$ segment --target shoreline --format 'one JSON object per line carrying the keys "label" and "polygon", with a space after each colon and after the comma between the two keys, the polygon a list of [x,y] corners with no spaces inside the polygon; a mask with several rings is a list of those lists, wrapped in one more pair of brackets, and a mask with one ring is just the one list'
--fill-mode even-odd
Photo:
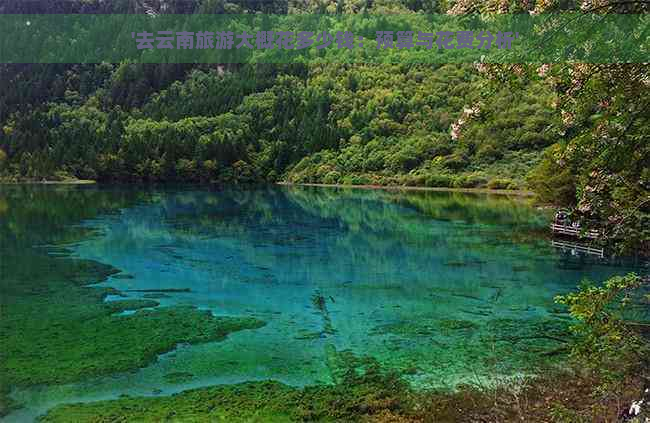
{"label": "shoreline", "polygon": [[276,185],[289,186],[302,186],[315,187],[338,188],[349,188],[358,189],[377,190],[400,191],[423,191],[446,192],[474,193],[481,194],[489,194],[506,195],[526,197],[532,197],[535,195],[532,191],[520,190],[488,189],[490,188],[458,188],[436,187],[426,187],[410,186],[390,185],[386,186],[378,185],[357,185],[335,184],[306,183],[277,182]]}
{"label": "shoreline", "polygon": [[49,180],[37,181],[6,181],[0,180],[0,185],[90,185],[97,184],[97,181],[94,180],[76,179],[75,180],[53,181]]}

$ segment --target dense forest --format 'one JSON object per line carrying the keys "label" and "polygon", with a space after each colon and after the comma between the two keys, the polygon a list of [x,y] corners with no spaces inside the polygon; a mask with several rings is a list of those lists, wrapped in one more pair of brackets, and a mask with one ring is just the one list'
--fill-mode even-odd
{"label": "dense forest", "polygon": [[[574,208],[577,216],[588,226],[603,229],[608,239],[624,250],[650,250],[650,150],[648,117],[650,76],[645,65],[573,65],[399,64],[385,65],[337,64],[226,64],[219,65],[106,63],[98,64],[0,64],[0,178],[9,182],[76,179],[91,179],[103,182],[136,182],[269,183],[276,182],[509,189],[533,189],[542,201]],[[305,1],[142,0],[138,1],[0,1],[0,13],[365,13],[439,13],[460,14],[478,12],[537,13],[579,8],[600,13],[646,13],[643,3],[561,4],[553,2],[495,2],[403,0]]]}

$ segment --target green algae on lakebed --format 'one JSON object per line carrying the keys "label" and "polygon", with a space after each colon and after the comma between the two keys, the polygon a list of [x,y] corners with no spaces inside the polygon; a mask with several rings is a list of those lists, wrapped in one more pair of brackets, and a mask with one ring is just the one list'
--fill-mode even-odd
{"label": "green algae on lakebed", "polygon": [[414,409],[413,398],[408,386],[396,373],[384,370],[372,357],[358,357],[347,351],[337,351],[330,345],[328,349],[331,357],[329,361],[330,370],[340,376],[335,384],[308,386],[301,388],[293,387],[274,381],[247,382],[229,385],[221,385],[184,391],[171,396],[122,398],[115,400],[57,406],[40,418],[40,422],[69,422],[128,421],[149,422],[170,421],[197,422],[275,422],[320,421],[329,422],[356,421],[364,416],[377,415],[410,415]]}
{"label": "green algae on lakebed", "polygon": [[167,421],[182,417],[183,421],[222,421],[235,422],[239,421],[262,422],[288,422],[292,421],[288,405],[288,401],[295,401],[299,391],[276,382],[251,382],[243,384],[199,389],[187,391],[168,397],[140,398],[140,397],[98,402],[86,404],[75,404],[56,407],[40,418],[40,422],[68,422],[129,421],[150,422]]}
{"label": "green algae on lakebed", "polygon": [[[104,302],[106,295],[124,295],[115,289],[86,286],[101,281],[118,270],[111,267],[87,260],[53,258],[23,250],[19,256],[6,255],[0,263],[2,290],[0,329],[3,346],[0,350],[0,416],[19,404],[13,404],[8,394],[12,387],[74,382],[84,378],[122,372],[142,367],[155,360],[158,355],[171,350],[180,343],[196,343],[222,340],[231,332],[262,327],[265,322],[252,318],[216,317],[208,311],[199,310],[191,306],[178,306],[144,310],[139,309],[159,306],[154,300],[130,299]],[[131,315],[117,315],[124,310],[138,310]],[[28,258],[29,266],[21,265]]]}

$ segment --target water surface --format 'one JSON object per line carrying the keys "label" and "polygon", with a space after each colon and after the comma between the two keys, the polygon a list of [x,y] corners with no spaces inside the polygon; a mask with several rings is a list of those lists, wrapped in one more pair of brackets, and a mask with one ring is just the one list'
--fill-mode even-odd
{"label": "water surface", "polygon": [[[20,187],[0,193],[0,218],[8,217],[0,227],[3,236],[0,250],[52,245],[67,247],[64,256],[95,260],[122,270],[97,286],[116,287],[129,298],[156,298],[160,307],[191,305],[211,311],[215,316],[252,316],[268,322],[263,328],[232,333],[226,341],[192,345],[182,345],[142,369],[68,384],[15,389],[12,396],[27,406],[7,417],[6,421],[18,421],[38,415],[57,403],[115,398],[121,395],[159,395],[212,384],[271,379],[298,386],[334,382],[340,352],[371,357],[384,367],[401,373],[415,388],[450,387],[536,372],[539,365],[548,365],[562,348],[569,317],[552,301],[555,295],[572,290],[583,277],[600,282],[612,274],[625,274],[633,268],[555,250],[545,236],[549,215],[536,210],[522,198],[440,192],[395,192],[368,190],[275,187],[209,190],[202,188],[136,190],[128,188],[79,187],[62,189]],[[163,294],[145,291],[164,289],[182,290]],[[98,203],[116,205],[109,214]],[[124,298],[109,295],[107,301]]]}

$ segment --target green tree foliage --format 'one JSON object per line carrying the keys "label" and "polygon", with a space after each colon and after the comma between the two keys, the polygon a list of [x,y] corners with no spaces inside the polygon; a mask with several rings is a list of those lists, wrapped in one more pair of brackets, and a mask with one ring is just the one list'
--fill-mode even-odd
{"label": "green tree foliage", "polygon": [[538,166],[532,170],[527,179],[529,185],[538,195],[543,202],[550,203],[554,203],[565,206],[574,204],[576,196],[576,189],[574,175],[567,167],[558,165],[561,160],[562,148],[559,144],[555,144],[543,152],[542,159]]}
{"label": "green tree foliage", "polygon": [[639,297],[638,290],[641,286],[641,278],[634,274],[618,276],[608,280],[601,286],[595,286],[585,281],[578,292],[556,297],[556,301],[567,306],[571,315],[578,321],[572,328],[577,337],[577,342],[573,345],[572,354],[581,366],[594,370],[602,374],[607,384],[616,383],[633,371],[638,370],[647,358],[647,345],[625,319],[625,312],[635,296]]}
{"label": "green tree foliage", "polygon": [[[480,125],[477,131],[486,132],[495,127],[503,128],[510,136],[500,142],[533,144],[543,148],[547,141],[538,139],[538,134],[548,134],[553,142],[528,177],[528,185],[538,193],[543,201],[574,207],[587,228],[600,230],[604,243],[612,245],[620,252],[640,251],[650,253],[650,173],[650,143],[648,137],[650,126],[650,93],[648,86],[649,76],[647,64],[594,64],[574,63],[559,65],[542,64],[533,66],[480,64],[479,68],[496,90],[505,88],[508,96],[515,97],[532,93],[538,85],[532,82],[538,81],[553,93],[550,104],[543,101],[528,106],[533,109],[541,106],[545,108],[537,117],[515,125],[508,130],[509,123]],[[540,1],[536,2],[458,0],[446,12],[450,14],[489,13],[551,13],[577,11],[587,14],[647,14],[650,10],[648,2],[627,1],[623,2],[582,0],[575,2]],[[481,157],[503,160],[487,143],[479,148]],[[559,29],[551,25],[540,29],[540,37],[551,35]],[[620,37],[628,36],[624,29],[620,29]],[[551,119],[544,115],[552,112]]]}
{"label": "green tree foliage", "polygon": [[[572,73],[569,89],[575,92],[571,99],[565,97],[568,140],[561,144],[564,162],[562,166],[573,169],[577,192],[575,204],[585,221],[589,222],[611,240],[623,240],[621,247],[650,249],[650,137],[650,117],[647,112],[650,108],[650,96],[647,86],[649,75],[647,67],[634,65],[611,66],[598,66],[577,67]],[[567,75],[561,81],[568,81]]]}
{"label": "green tree foliage", "polygon": [[[552,91],[540,84],[533,84],[526,95],[513,95],[502,89],[491,95],[489,102],[480,100],[480,92],[489,88],[473,67],[466,65],[446,65],[433,68],[422,66],[330,66],[317,69],[309,82],[334,87],[332,116],[338,128],[339,148],[328,148],[331,154],[321,154],[306,158],[289,171],[288,179],[295,182],[331,182],[336,175],[349,175],[352,180],[375,183],[441,186],[484,186],[489,180],[504,177],[511,180],[508,186],[512,188],[523,183],[523,177],[535,163],[539,151],[553,142],[552,126],[555,119],[548,105],[553,101]],[[453,126],[460,122],[458,131],[454,132]]]}
{"label": "green tree foliage", "polygon": [[[157,181],[162,180],[185,180],[210,179],[212,171],[230,166],[234,163],[247,158],[247,143],[250,137],[248,118],[227,113],[213,118],[203,117],[191,117],[174,122],[145,119],[134,119],[127,122],[117,155],[117,163],[124,166],[123,171],[128,175],[136,179]],[[203,162],[209,161],[206,168]],[[199,166],[204,171],[199,173]]]}
{"label": "green tree foliage", "polygon": [[[603,242],[614,245],[619,251],[650,251],[650,142],[648,135],[650,128],[650,119],[647,112],[650,108],[650,95],[647,88],[649,74],[646,65],[578,65],[532,66],[520,70],[531,80],[540,79],[557,93],[557,108],[560,119],[556,124],[557,141],[545,151],[539,164],[529,175],[528,182],[544,201],[556,203],[575,208],[584,225],[601,232]],[[502,75],[509,70],[502,67],[491,72]]]}

